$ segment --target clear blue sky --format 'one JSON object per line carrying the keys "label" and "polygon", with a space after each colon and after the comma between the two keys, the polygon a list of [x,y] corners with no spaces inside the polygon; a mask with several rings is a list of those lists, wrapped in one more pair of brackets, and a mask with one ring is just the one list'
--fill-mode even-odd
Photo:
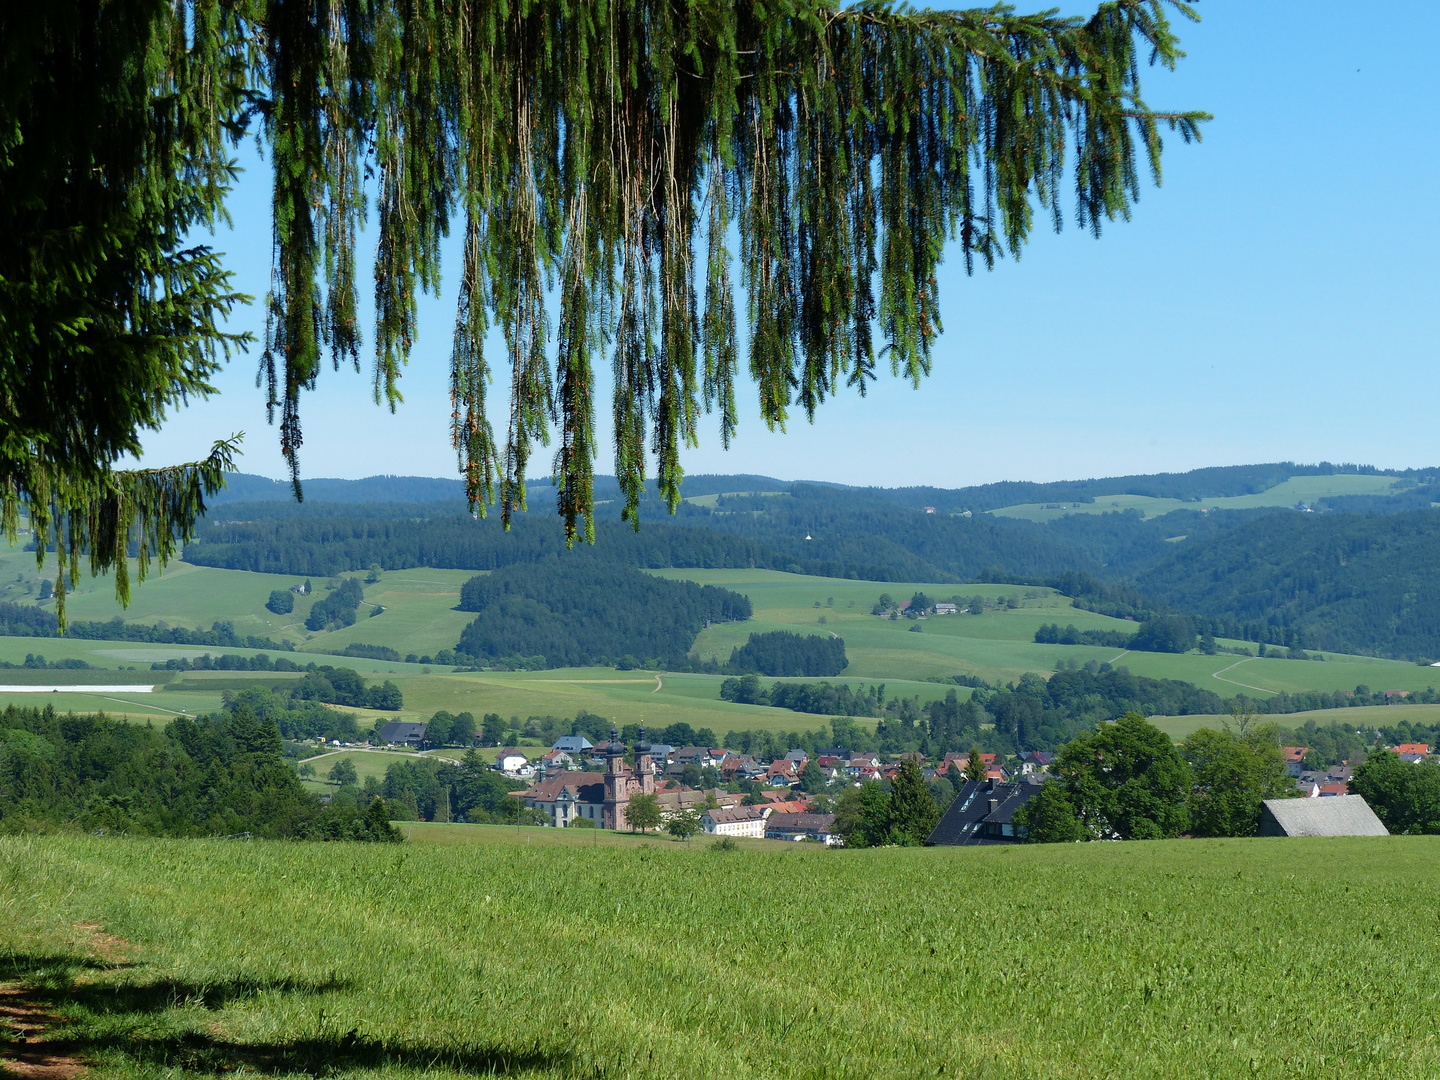
{"label": "clear blue sky", "polygon": [[[1207,109],[1215,115],[1198,146],[1168,138],[1163,187],[1147,186],[1131,222],[1111,224],[1098,242],[1079,230],[1039,234],[1021,259],[967,279],[956,259],[941,270],[944,334],[935,350],[935,373],[918,392],[887,377],[863,400],[848,395],[827,403],[812,427],[798,416],[785,435],[767,433],[745,388],[740,435],[728,453],[720,449],[712,417],[702,426],[702,446],[683,457],[689,473],[745,472],[863,484],[959,486],[1005,479],[1051,480],[1276,460],[1361,462],[1396,467],[1440,464],[1433,409],[1440,347],[1440,208],[1435,197],[1440,79],[1422,47],[1440,36],[1440,5],[1419,0],[1357,6],[1332,0],[1202,0],[1203,23],[1182,29],[1189,56],[1174,75],[1152,69],[1144,87],[1151,106]],[[402,383],[407,400],[395,417],[370,403],[370,372],[326,371],[303,405],[305,475],[455,474],[448,434],[447,368],[458,262],[451,243],[442,297],[424,301],[419,339]],[[247,432],[242,470],[278,477],[285,471],[254,380],[258,351],[233,361],[219,381],[221,395],[183,410],[145,443],[147,465],[195,458],[220,434]],[[261,335],[270,256],[268,174],[247,150],[248,173],[231,200],[237,226],[214,240],[256,304],[234,321]],[[598,472],[611,472],[607,388],[600,399]],[[506,386],[502,369],[493,388],[496,434],[503,437]],[[531,472],[548,469],[549,451],[539,452]]]}

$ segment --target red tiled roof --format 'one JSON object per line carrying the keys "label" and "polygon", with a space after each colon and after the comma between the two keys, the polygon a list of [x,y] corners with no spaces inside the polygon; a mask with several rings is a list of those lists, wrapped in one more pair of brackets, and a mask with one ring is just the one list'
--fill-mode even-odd
{"label": "red tiled roof", "polygon": [[1286,764],[1300,764],[1310,748],[1291,746],[1286,746],[1281,748],[1282,756]]}
{"label": "red tiled roof", "polygon": [[1423,756],[1428,756],[1430,752],[1430,748],[1428,744],[1416,743],[1404,743],[1397,746],[1394,751],[1398,754],[1417,754]]}

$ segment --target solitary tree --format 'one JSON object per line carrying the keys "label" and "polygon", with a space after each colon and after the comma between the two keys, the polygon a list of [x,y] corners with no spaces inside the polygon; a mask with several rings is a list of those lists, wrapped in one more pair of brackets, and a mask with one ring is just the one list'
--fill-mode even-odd
{"label": "solitary tree", "polygon": [[982,759],[978,745],[972,745],[968,754],[963,774],[966,780],[978,782],[984,780],[986,776],[986,767]]}
{"label": "solitary tree", "polygon": [[889,802],[889,837],[891,841],[911,845],[922,845],[933,829],[940,815],[940,811],[924,780],[919,766],[913,758],[906,758],[891,783]]}
{"label": "solitary tree", "polygon": [[1083,833],[1073,805],[1061,783],[1050,781],[1043,784],[1039,792],[1015,812],[1014,824],[1025,830],[1025,841],[1032,843],[1052,843],[1075,842],[1082,838]]}
{"label": "solitary tree", "polygon": [[328,772],[328,780],[340,786],[358,785],[358,774],[355,764],[348,758],[342,758],[335,763]]}
{"label": "solitary tree", "polygon": [[1287,797],[1297,794],[1294,784],[1287,774],[1273,725],[1264,725],[1257,728],[1248,728],[1244,734],[1202,728],[1191,734],[1180,749],[1194,772],[1194,788],[1191,795],[1189,815],[1194,833],[1204,836],[1250,836],[1257,830],[1262,800]]}
{"label": "solitary tree", "polygon": [[672,816],[666,824],[666,830],[673,836],[680,840],[688,842],[688,838],[701,830],[700,814],[693,809],[687,809]]}
{"label": "solitary tree", "polygon": [[[224,217],[234,140],[256,134],[273,165],[273,268],[259,378],[299,495],[302,394],[315,389],[323,362],[360,366],[359,283],[374,281],[374,397],[394,409],[416,332],[417,290],[439,287],[441,240],[454,226],[464,233],[451,366],[452,439],[474,509],[498,497],[505,522],[526,503],[525,477],[536,446],[557,440],[552,469],[568,537],[593,538],[596,356],[608,348],[614,376],[615,467],[628,519],[635,521],[649,450],[657,456],[659,487],[673,510],[680,496],[680,447],[696,442],[701,409],[716,411],[723,445],[735,434],[739,330],[730,236],[738,235],[748,360],[766,425],[784,428],[796,407],[808,415],[843,387],[865,390],[883,353],[893,373],[917,383],[929,372],[940,322],[936,271],[949,243],[969,270],[1024,247],[1039,212],[1059,227],[1063,192],[1073,183],[1076,223],[1097,234],[1139,198],[1142,156],[1158,182],[1164,127],[1192,139],[1203,113],[1153,111],[1140,93],[1144,59],[1172,68],[1182,54],[1169,15],[1195,16],[1182,0],[1104,0],[1090,17],[1008,10],[928,11],[814,0],[762,5],[720,0],[646,0],[606,6],[547,0],[498,6],[487,0],[411,5],[320,0],[58,0],[0,5],[0,380],[0,510],[13,540],[23,507],[75,580],[83,552],[95,571],[113,568],[124,600],[127,541],[138,540],[141,566],[173,556],[232,464],[239,437],[218,442],[205,460],[172,469],[124,471],[115,464],[184,399],[211,393],[210,376],[245,339],[221,329],[239,296],[214,251],[189,237]],[[490,329],[503,338],[512,396],[503,444],[486,419]],[[356,264],[357,232],[371,196],[378,244],[373,268]]]}
{"label": "solitary tree", "polygon": [[1101,722],[1093,732],[1081,734],[1061,749],[1054,766],[1085,829],[1095,838],[1150,839],[1176,836],[1188,827],[1187,805],[1191,790],[1191,769],[1167,736],[1138,713],[1130,712],[1113,722]]}
{"label": "solitary tree", "polygon": [[633,833],[637,828],[643,833],[651,828],[658,828],[662,821],[662,815],[657,796],[652,794],[639,794],[631,797],[626,808],[625,818]]}

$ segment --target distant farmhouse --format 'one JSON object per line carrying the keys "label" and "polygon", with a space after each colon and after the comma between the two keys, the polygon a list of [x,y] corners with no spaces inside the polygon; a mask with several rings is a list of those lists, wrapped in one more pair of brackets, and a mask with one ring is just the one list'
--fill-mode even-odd
{"label": "distant farmhouse", "polygon": [[428,726],[426,722],[397,722],[385,724],[377,734],[378,740],[387,745],[419,746],[424,742]]}
{"label": "distant farmhouse", "polygon": [[1265,800],[1262,806],[1258,831],[1259,836],[1304,836],[1323,837],[1346,836],[1389,836],[1388,830],[1361,796],[1348,794],[1325,798],[1304,798]]}

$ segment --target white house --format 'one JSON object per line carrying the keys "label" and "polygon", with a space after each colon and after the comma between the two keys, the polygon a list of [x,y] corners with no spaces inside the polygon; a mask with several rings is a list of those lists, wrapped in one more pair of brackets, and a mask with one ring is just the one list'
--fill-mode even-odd
{"label": "white house", "polygon": [[765,821],[772,811],[769,806],[739,806],[732,809],[719,809],[707,810],[701,817],[702,829],[706,834],[724,836],[763,838],[765,834]]}
{"label": "white house", "polygon": [[[508,776],[517,777],[521,776],[521,771],[527,768],[529,764],[527,757],[516,749],[509,748],[498,751],[494,767]],[[533,768],[529,771],[533,775]]]}

